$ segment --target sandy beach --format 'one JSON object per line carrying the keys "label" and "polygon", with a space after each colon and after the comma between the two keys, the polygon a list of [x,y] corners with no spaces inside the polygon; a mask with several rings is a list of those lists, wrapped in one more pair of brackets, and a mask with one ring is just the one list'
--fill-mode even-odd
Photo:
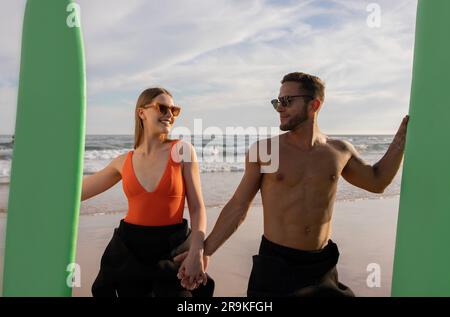
{"label": "sandy beach", "polygon": [[[341,282],[351,287],[357,296],[390,296],[391,281],[397,216],[399,196],[381,199],[372,199],[349,201],[339,201],[335,204],[332,239],[338,244],[341,253],[338,265],[339,278]],[[251,268],[251,256],[257,253],[261,236],[263,231],[262,214],[262,207],[254,204],[249,212],[248,217],[238,230],[212,257],[208,271],[216,282],[215,296],[245,296],[247,283]],[[101,256],[112,235],[114,229],[126,213],[121,212],[115,214],[93,215],[81,215],[79,223],[77,261],[81,268],[81,288],[74,288],[73,296],[91,296],[90,288],[98,272]],[[366,268],[371,262],[379,265],[381,269],[381,283],[380,287],[369,288],[366,281],[370,273]],[[212,229],[221,208],[207,208],[208,222],[208,232]],[[0,232],[4,233],[6,214],[0,214]],[[0,243],[2,256],[4,251],[4,237],[2,234]]]}

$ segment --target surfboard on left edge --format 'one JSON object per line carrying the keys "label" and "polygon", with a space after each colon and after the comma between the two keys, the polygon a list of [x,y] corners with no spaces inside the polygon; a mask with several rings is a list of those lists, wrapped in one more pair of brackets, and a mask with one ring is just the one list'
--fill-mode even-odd
{"label": "surfboard on left edge", "polygon": [[27,0],[23,25],[18,101],[15,128],[15,139],[12,163],[7,218],[3,284],[3,296],[71,296],[72,290],[70,283],[70,266],[75,260],[77,230],[83,167],[85,120],[85,67],[82,38],[77,7],[70,0]]}

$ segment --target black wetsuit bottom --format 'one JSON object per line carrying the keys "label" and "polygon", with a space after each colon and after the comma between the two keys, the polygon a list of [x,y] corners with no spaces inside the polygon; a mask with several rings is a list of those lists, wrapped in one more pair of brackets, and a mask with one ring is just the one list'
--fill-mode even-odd
{"label": "black wetsuit bottom", "polygon": [[336,244],[331,240],[329,240],[327,246],[319,251],[307,251],[299,250],[279,245],[270,241],[263,236],[258,255],[253,256],[253,266],[248,285],[247,295],[250,297],[275,297],[279,296],[288,297],[353,297],[354,295],[350,288],[339,282],[336,266],[339,256],[339,252]]}
{"label": "black wetsuit bottom", "polygon": [[92,286],[92,293],[94,297],[212,297],[214,290],[214,281],[209,275],[207,285],[202,285],[193,291],[186,290],[180,285],[180,281],[177,277],[179,264],[173,262],[173,257],[189,249],[190,243],[190,230],[185,218],[182,223],[168,226],[162,226],[154,227],[134,225],[121,220],[119,227],[114,230],[113,236],[102,256],[100,270],[96,279]]}

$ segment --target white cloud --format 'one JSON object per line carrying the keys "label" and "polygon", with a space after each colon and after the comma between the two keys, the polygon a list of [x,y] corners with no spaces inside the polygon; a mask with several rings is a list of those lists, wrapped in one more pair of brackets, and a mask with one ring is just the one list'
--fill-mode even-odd
{"label": "white cloud", "polygon": [[[202,0],[153,2],[140,0],[121,1],[117,0],[99,1],[80,0],[86,52],[88,84],[87,133],[131,133],[134,104],[141,90],[150,86],[165,86],[174,93],[176,101],[186,107],[179,124],[192,125],[188,118],[202,116],[227,127],[239,122],[252,126],[267,125],[278,126],[277,114],[270,108],[269,100],[278,94],[279,81],[286,72],[303,71],[316,74],[324,78],[327,84],[326,102],[318,121],[325,132],[368,133],[377,132],[389,134],[408,108],[415,20],[416,0],[390,1],[377,1],[381,8],[381,28],[371,29],[366,24],[368,1],[350,0],[282,2],[223,0],[212,1]],[[14,33],[6,40],[10,48],[0,55],[0,65],[17,59],[18,52],[13,43],[18,35]],[[8,71],[0,76],[0,85],[8,78],[14,78],[14,67],[9,67]],[[15,6],[11,16],[19,16],[20,6]]]}
{"label": "white cloud", "polygon": [[87,108],[86,119],[86,124],[89,129],[88,134],[134,134],[134,109],[131,104],[129,108],[124,107],[113,107],[109,105],[96,105]]}

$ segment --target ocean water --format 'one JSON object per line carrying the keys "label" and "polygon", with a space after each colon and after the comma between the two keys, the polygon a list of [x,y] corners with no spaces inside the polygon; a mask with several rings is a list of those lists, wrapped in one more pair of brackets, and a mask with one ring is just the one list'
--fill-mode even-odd
{"label": "ocean water", "polygon": [[[223,206],[233,194],[243,174],[245,153],[249,146],[260,138],[264,138],[268,136],[230,135],[224,136],[193,136],[187,139],[193,144],[199,159],[204,199],[206,207],[217,206]],[[133,146],[133,135],[88,135],[85,142],[84,175],[92,174],[102,169],[114,158],[131,150]],[[347,140],[353,144],[363,159],[369,163],[374,164],[383,156],[393,139],[393,135],[330,135],[330,137]],[[400,193],[401,173],[401,168],[392,183],[383,194],[373,194],[358,188],[348,183],[341,177],[338,185],[337,200],[373,199],[397,195]],[[112,193],[103,195],[105,201],[96,200],[92,203],[82,204],[82,212],[95,213],[100,210],[109,211],[126,209],[126,200],[122,195],[119,200],[114,201],[114,197],[120,196],[121,186],[117,185],[111,189]],[[8,187],[13,151],[12,135],[0,135],[0,184],[3,188]],[[6,210],[5,192],[0,198],[0,211]],[[259,194],[255,199],[254,204],[261,204]]]}
{"label": "ocean water", "polygon": [[[200,161],[201,173],[226,172],[238,172],[244,170],[244,157],[249,145],[258,140],[258,136],[244,136],[238,135],[216,136],[192,136],[189,142],[193,143]],[[133,136],[127,135],[88,135],[85,144],[84,167],[84,175],[92,174],[98,171],[104,167],[114,158],[131,150],[133,146]],[[347,135],[345,136],[333,135],[329,137],[344,139],[350,141],[360,153],[363,158],[370,162],[376,161],[387,149],[392,140],[393,136],[384,135],[380,136],[367,136]],[[12,137],[8,135],[0,135],[0,178],[2,178],[2,183],[9,182],[11,163],[13,151]],[[267,136],[262,136],[259,138],[264,138]]]}

